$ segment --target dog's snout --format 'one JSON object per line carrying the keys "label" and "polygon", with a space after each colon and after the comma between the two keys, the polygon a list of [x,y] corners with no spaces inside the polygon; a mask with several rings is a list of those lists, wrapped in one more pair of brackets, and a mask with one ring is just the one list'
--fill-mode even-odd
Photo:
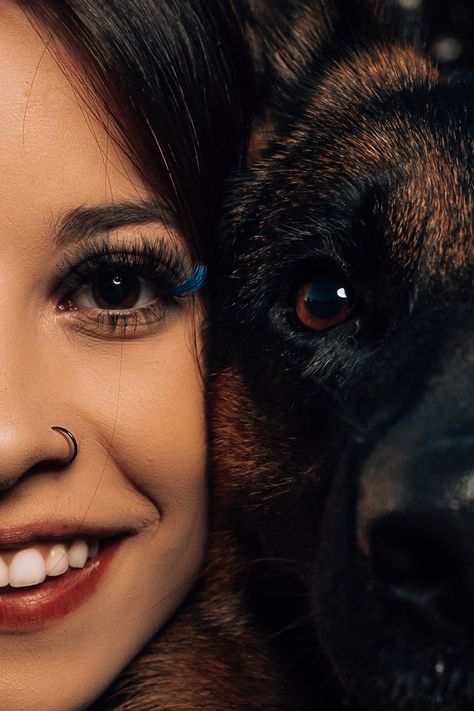
{"label": "dog's snout", "polygon": [[449,632],[474,630],[474,447],[471,439],[457,440],[447,439],[436,444],[404,452],[383,444],[374,452],[361,472],[357,513],[357,538],[359,550],[368,561],[371,572],[380,589],[391,598],[406,605],[437,629]]}
{"label": "dog's snout", "polygon": [[474,517],[464,513],[440,511],[423,514],[389,513],[372,522],[369,535],[369,553],[372,570],[377,580],[391,597],[407,605],[428,623],[445,632],[461,632],[472,628],[474,620]]}

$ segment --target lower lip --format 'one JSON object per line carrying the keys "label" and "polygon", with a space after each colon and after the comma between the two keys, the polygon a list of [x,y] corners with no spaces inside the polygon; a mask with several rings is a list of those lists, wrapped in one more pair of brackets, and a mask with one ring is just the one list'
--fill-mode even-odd
{"label": "lower lip", "polygon": [[0,632],[16,632],[40,629],[49,623],[74,611],[83,603],[92,596],[104,575],[123,538],[107,544],[94,558],[90,558],[83,569],[70,569],[61,576],[49,578],[43,583],[33,588],[14,589],[8,588],[0,589]]}

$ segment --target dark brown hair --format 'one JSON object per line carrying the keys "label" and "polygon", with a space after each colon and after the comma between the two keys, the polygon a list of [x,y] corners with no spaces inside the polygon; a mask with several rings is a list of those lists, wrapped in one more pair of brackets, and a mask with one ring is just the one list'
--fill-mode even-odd
{"label": "dark brown hair", "polygon": [[243,33],[232,0],[63,0],[18,0],[20,5],[52,45],[58,42],[77,63],[111,122],[110,132],[130,158],[148,187],[165,201],[195,257],[208,261],[212,254],[212,241],[219,215],[224,181],[231,168],[239,163],[246,140],[247,104],[252,93],[252,75]]}

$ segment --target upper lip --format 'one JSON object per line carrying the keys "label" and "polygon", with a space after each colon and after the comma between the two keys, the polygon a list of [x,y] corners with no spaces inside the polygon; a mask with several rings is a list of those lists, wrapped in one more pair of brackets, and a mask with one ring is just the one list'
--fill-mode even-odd
{"label": "upper lip", "polygon": [[133,533],[133,531],[124,527],[84,524],[80,521],[74,522],[57,521],[53,522],[32,523],[20,525],[0,526],[0,548],[11,548],[43,540],[60,540],[78,538],[108,538]]}

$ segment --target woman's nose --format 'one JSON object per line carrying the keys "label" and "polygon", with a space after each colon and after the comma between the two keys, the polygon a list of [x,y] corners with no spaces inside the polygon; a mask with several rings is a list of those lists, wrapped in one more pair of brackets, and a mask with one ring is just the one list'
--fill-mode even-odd
{"label": "woman's nose", "polygon": [[51,424],[37,412],[31,412],[21,419],[9,420],[8,413],[4,412],[0,417],[0,490],[5,490],[11,488],[23,477],[41,469],[64,467],[70,460],[73,454],[71,441],[65,433],[51,429],[56,424],[56,420]]}
{"label": "woman's nose", "polygon": [[43,470],[54,469],[66,463],[72,456],[71,440],[62,432],[53,430],[51,426],[61,426],[75,431],[70,417],[64,413],[64,403],[61,397],[64,388],[57,376],[55,352],[45,340],[36,338],[33,324],[24,322],[24,331],[29,334],[28,338],[18,333],[16,324],[11,322],[7,314],[5,330],[0,339],[0,490],[5,490],[13,486],[24,476]]}

